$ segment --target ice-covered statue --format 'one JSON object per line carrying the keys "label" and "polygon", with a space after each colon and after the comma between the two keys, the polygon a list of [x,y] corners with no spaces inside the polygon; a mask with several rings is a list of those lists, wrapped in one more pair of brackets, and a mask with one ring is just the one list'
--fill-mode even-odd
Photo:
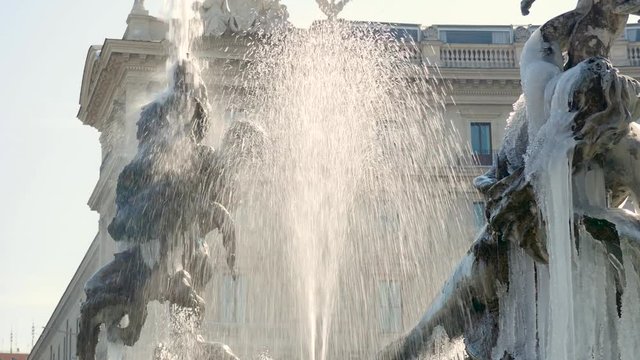
{"label": "ice-covered statue", "polygon": [[[220,151],[216,151],[203,143],[209,127],[207,92],[188,60],[182,60],[173,67],[170,87],[159,98],[143,108],[137,127],[138,151],[134,158],[119,175],[116,191],[117,213],[108,228],[109,235],[119,244],[114,260],[98,271],[85,285],[86,299],[82,305],[78,343],[78,355],[81,360],[93,360],[102,325],[105,329],[109,342],[133,346],[138,340],[147,316],[147,303],[156,300],[186,311],[195,322],[199,322],[204,313],[204,302],[200,295],[212,276],[212,268],[205,236],[215,230],[221,231],[228,267],[234,272],[236,246],[234,223],[228,210],[233,203],[233,190],[230,184],[234,165],[230,160],[235,150],[234,142],[237,137],[249,137],[253,129],[238,121],[227,133]],[[210,359],[208,352],[224,353],[224,348],[204,341],[196,334],[192,335],[197,346],[195,359]]]}
{"label": "ice-covered statue", "polygon": [[[493,168],[473,183],[485,195],[487,224],[429,309],[412,331],[380,351],[380,360],[426,358],[436,335],[444,332],[450,339],[463,338],[468,356],[473,359],[520,359],[524,360],[587,359],[635,360],[640,349],[640,217],[632,210],[640,198],[640,127],[636,122],[640,117],[640,82],[619,73],[607,59],[613,42],[620,36],[630,15],[640,11],[640,1],[580,0],[576,9],[552,19],[535,31],[525,45],[520,64],[523,92],[508,120],[503,147]],[[527,13],[534,0],[522,0],[522,12]]]}
{"label": "ice-covered statue", "polygon": [[285,5],[280,4],[279,0],[205,0],[201,5],[201,15],[204,25],[204,34],[211,36],[220,36],[226,33],[270,33],[277,29],[287,28],[288,24],[288,12]]}

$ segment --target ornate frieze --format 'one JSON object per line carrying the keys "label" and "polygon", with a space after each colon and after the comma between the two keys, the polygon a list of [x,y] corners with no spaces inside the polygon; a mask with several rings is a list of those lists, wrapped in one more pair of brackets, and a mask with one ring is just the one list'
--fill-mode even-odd
{"label": "ornate frieze", "polygon": [[438,34],[438,30],[436,26],[428,26],[430,27],[426,27],[423,31],[423,39],[429,41],[435,41],[439,40]]}
{"label": "ornate frieze", "polygon": [[279,0],[205,0],[201,7],[201,15],[203,22],[205,36],[220,36],[226,33],[241,33],[246,32],[253,33],[272,32],[274,29],[288,26],[288,12],[285,6],[279,3]]}

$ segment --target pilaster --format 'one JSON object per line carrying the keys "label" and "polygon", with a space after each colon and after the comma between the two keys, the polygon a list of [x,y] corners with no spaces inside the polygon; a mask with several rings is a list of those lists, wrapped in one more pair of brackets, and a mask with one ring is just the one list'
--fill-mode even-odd
{"label": "pilaster", "polygon": [[438,40],[428,40],[422,42],[421,45],[422,58],[423,62],[429,66],[440,67],[443,65],[441,58],[441,50],[442,46],[445,46],[443,42]]}
{"label": "pilaster", "polygon": [[161,41],[165,39],[168,30],[168,26],[166,23],[155,17],[149,16],[147,11],[132,12],[127,19],[127,28],[123,37],[124,40],[151,41]]}

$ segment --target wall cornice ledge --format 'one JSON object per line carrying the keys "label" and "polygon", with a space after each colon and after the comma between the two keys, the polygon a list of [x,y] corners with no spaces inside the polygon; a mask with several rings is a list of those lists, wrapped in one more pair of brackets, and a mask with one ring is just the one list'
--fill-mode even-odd
{"label": "wall cornice ledge", "polygon": [[[99,240],[97,235],[91,243],[79,266],[65,290],[54,311],[48,321],[42,333],[33,348],[27,360],[34,359],[38,357],[42,345],[48,336],[53,332],[55,333],[58,329],[58,322],[61,318],[60,316],[67,307],[70,301],[76,301],[84,296],[77,294],[82,293],[84,289],[85,280],[89,278],[93,273],[95,266],[91,266],[96,259],[96,255],[99,248]],[[47,351],[46,347],[43,351]]]}
{"label": "wall cornice ledge", "polygon": [[81,98],[81,105],[78,117],[84,124],[89,125],[101,131],[103,127],[102,123],[113,99],[117,88],[122,82],[128,71],[155,71],[160,64],[164,64],[167,52],[167,42],[157,42],[107,39],[102,47],[99,57],[95,64],[91,64],[89,58],[85,64],[85,72],[87,67],[97,68],[97,75],[83,78],[82,88],[87,89],[86,95]]}

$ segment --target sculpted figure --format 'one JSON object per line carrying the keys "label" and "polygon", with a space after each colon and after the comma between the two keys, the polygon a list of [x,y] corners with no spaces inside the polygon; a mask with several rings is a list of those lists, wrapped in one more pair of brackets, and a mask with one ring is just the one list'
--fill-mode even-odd
{"label": "sculpted figure", "polygon": [[339,13],[343,10],[345,6],[350,0],[316,0],[322,12],[330,19],[335,19]]}
{"label": "sculpted figure", "polygon": [[[523,95],[515,105],[506,129],[504,143],[494,167],[486,174],[476,179],[473,184],[486,196],[486,226],[431,306],[413,330],[381,351],[377,357],[382,360],[416,359],[420,357],[437,328],[443,327],[450,338],[464,337],[467,354],[473,359],[531,359],[532,352],[544,351],[539,328],[528,331],[529,339],[514,339],[511,350],[498,347],[498,340],[501,336],[501,304],[507,304],[511,286],[524,286],[513,282],[536,278],[531,274],[514,281],[512,267],[522,268],[521,264],[514,263],[514,252],[523,250],[535,265],[548,266],[549,256],[544,214],[539,204],[529,168],[542,156],[538,152],[557,123],[547,123],[552,119],[570,119],[569,129],[576,144],[573,150],[571,166],[573,181],[593,167],[602,167],[604,175],[604,186],[611,195],[613,208],[597,207],[590,201],[590,194],[577,182],[573,188],[573,213],[577,234],[580,229],[603,244],[615,282],[613,297],[617,305],[617,318],[622,316],[625,276],[621,238],[636,248],[640,248],[640,216],[616,207],[629,197],[636,199],[640,196],[639,125],[634,122],[640,117],[640,82],[619,74],[606,58],[613,42],[623,29],[629,14],[639,11],[635,1],[620,3],[605,1],[581,1],[577,9],[552,19],[535,32],[526,43],[521,60]],[[524,0],[523,13],[527,12],[533,1]],[[568,62],[563,64],[563,51],[569,52]],[[535,302],[538,283],[532,283]]]}
{"label": "sculpted figure", "polygon": [[105,326],[109,341],[130,346],[136,344],[147,315],[146,305],[151,301],[167,302],[178,308],[188,309],[197,320],[203,315],[204,301],[199,295],[211,278],[212,272],[205,236],[213,230],[221,231],[229,268],[234,272],[236,244],[234,223],[227,209],[233,200],[228,178],[222,175],[231,172],[222,156],[202,143],[209,126],[206,89],[195,76],[188,61],[183,61],[175,66],[171,85],[166,94],[144,107],[137,125],[138,153],[119,175],[116,191],[117,213],[108,228],[109,233],[118,244],[119,250],[114,260],[98,271],[85,285],[86,299],[82,305],[77,354],[81,360],[93,360],[101,324]]}
{"label": "sculpted figure", "polygon": [[251,33],[270,32],[278,28],[285,28],[287,25],[288,14],[286,6],[280,4],[278,0],[205,0],[201,5],[201,15],[204,25],[204,34],[212,36],[220,36],[226,33],[237,33],[247,32]]}
{"label": "sculpted figure", "polygon": [[[628,0],[620,2],[608,0],[594,2],[590,0],[580,0],[575,10],[560,15],[550,20],[532,34],[523,51],[520,66],[520,73],[523,86],[523,98],[518,102],[512,119],[527,119],[522,121],[516,121],[518,129],[514,129],[513,121],[508,121],[507,132],[518,131],[518,142],[515,137],[505,138],[505,142],[511,141],[518,146],[518,154],[524,156],[529,140],[534,138],[541,127],[549,116],[549,108],[545,106],[545,97],[548,103],[549,91],[557,82],[557,78],[564,69],[568,69],[580,62],[593,57],[608,57],[613,42],[622,32],[630,14],[637,14],[640,9],[640,0]],[[481,191],[507,174],[510,162],[506,151],[511,147],[505,147],[499,152],[497,165],[482,177],[475,180],[474,185]],[[535,0],[523,0],[521,4],[523,13],[528,15],[528,10]],[[563,64],[563,54],[566,50],[569,60]],[[516,161],[512,157],[511,162]]]}
{"label": "sculpted figure", "polygon": [[[509,285],[509,252],[515,247],[523,248],[536,262],[548,263],[547,245],[542,237],[544,224],[536,204],[536,198],[532,187],[523,175],[524,167],[519,167],[486,189],[487,203],[486,213],[488,224],[482,234],[478,237],[465,257],[424,316],[411,332],[382,351],[377,358],[388,360],[417,359],[425,348],[437,327],[443,327],[450,338],[463,336],[469,357],[480,360],[492,359],[492,352],[499,336],[498,320],[500,312],[499,302],[502,293]],[[568,98],[581,100],[579,104],[565,103],[563,112],[575,112],[587,116],[604,111],[615,111],[616,107],[629,105],[622,99],[637,98],[636,86],[624,86],[628,79],[618,75],[604,58],[586,61],[564,73],[559,80],[576,79],[568,86],[576,91]],[[635,232],[628,229],[640,230],[640,223],[637,216],[616,211],[609,213],[589,213],[589,218],[602,219],[616,225],[617,232],[616,237],[630,237],[640,241]],[[621,98],[608,104],[602,109],[594,109],[590,100],[594,91],[601,91],[603,84],[610,84],[602,90],[609,91],[620,86]],[[632,146],[628,140],[620,141],[608,150],[597,155],[608,157],[615,153],[627,153],[640,145],[636,138]],[[614,118],[616,128],[622,121],[626,127],[630,127],[630,117]],[[503,359],[524,359],[527,357],[510,357],[518,354],[508,354]],[[633,164],[640,168],[640,162],[634,158]],[[632,109],[637,113],[637,106],[632,102]],[[561,93],[553,93],[554,97],[563,97]],[[580,136],[581,131],[576,129],[576,136]]]}
{"label": "sculpted figure", "polygon": [[203,20],[204,30],[204,35],[220,36],[226,32],[230,25],[229,23],[230,19],[230,11],[227,0],[205,0],[201,7],[201,16]]}
{"label": "sculpted figure", "polygon": [[[568,40],[568,61],[565,68],[571,68],[585,59],[596,56],[607,56],[614,42],[621,34],[628,20],[630,14],[637,15],[640,11],[640,1],[636,0],[579,0],[576,9],[560,16],[548,23],[558,31],[570,30],[570,36]],[[531,6],[536,0],[522,0],[521,9],[523,14],[527,15]]]}

